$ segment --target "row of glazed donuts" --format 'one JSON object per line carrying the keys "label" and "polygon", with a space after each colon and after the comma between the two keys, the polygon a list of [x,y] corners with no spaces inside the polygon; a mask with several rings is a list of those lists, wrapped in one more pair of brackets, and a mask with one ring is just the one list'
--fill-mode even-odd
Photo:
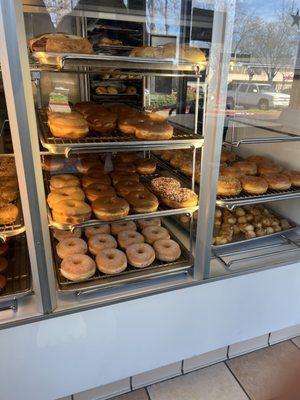
{"label": "row of glazed donuts", "polygon": [[171,262],[176,260],[180,257],[181,251],[180,246],[174,241],[170,239],[169,233],[166,228],[160,226],[161,222],[159,218],[138,221],[138,227],[140,232],[137,231],[137,226],[133,221],[109,224],[85,229],[86,240],[80,239],[81,233],[79,230],[73,233],[69,232],[55,231],[53,236],[59,240],[56,248],[57,254],[62,260],[60,267],[61,274],[66,278],[72,281],[79,281],[88,279],[94,275],[97,267],[100,272],[108,275],[117,274],[123,271],[127,268],[128,264],[136,268],[144,268],[152,264],[155,259],[165,262]]}

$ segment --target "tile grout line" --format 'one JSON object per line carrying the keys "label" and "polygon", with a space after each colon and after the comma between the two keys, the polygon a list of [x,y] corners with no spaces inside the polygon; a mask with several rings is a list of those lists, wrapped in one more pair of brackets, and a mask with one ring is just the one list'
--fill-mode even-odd
{"label": "tile grout line", "polygon": [[292,339],[294,338],[289,339],[289,340],[300,352],[300,349],[296,343],[294,343]]}
{"label": "tile grout line", "polygon": [[146,394],[148,398],[148,400],[151,400],[151,397],[148,390],[148,386],[147,386],[143,389],[145,389]]}
{"label": "tile grout line", "polygon": [[224,363],[225,365],[228,369],[231,374],[234,378],[236,382],[237,382],[239,386],[245,394],[249,400],[251,400],[250,396],[248,394],[244,388],[239,380],[233,372],[227,363],[227,359]]}

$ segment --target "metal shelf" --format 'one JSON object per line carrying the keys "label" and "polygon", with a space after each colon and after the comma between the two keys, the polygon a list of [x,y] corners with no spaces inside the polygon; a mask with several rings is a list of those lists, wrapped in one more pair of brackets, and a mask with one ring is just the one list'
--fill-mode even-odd
{"label": "metal shelf", "polygon": [[19,236],[11,240],[9,244],[9,252],[7,257],[8,261],[8,267],[5,272],[7,279],[7,283],[4,289],[0,293],[0,302],[8,301],[17,299],[25,296],[32,293],[32,289],[30,267],[30,263],[25,236]]}
{"label": "metal shelf", "polygon": [[94,132],[90,132],[88,136],[84,138],[74,140],[65,138],[59,138],[53,137],[47,124],[47,118],[46,113],[42,110],[37,111],[37,117],[39,124],[39,134],[41,145],[51,153],[56,154],[64,154],[67,158],[70,153],[83,153],[119,151],[144,151],[152,149],[160,150],[161,149],[173,149],[198,148],[202,146],[204,139],[200,135],[189,132],[189,133],[184,132],[174,129],[174,135],[171,140],[159,141],[141,141],[131,137],[121,135],[117,131],[113,134],[111,136],[103,137]]}
{"label": "metal shelf", "polygon": [[281,136],[276,136],[253,138],[234,139],[231,141],[225,141],[224,144],[233,147],[238,147],[244,144],[253,144],[272,143],[291,142],[295,141],[296,142],[300,141],[300,136],[289,132],[284,132],[282,125],[275,121],[254,120],[242,118],[227,118],[233,122],[239,124],[267,131],[272,133],[272,134],[276,133]]}
{"label": "metal shelf", "polygon": [[55,265],[55,269],[58,285],[58,291],[62,293],[72,293],[79,295],[117,286],[126,285],[132,283],[150,279],[161,276],[182,273],[188,273],[188,270],[192,268],[194,260],[192,255],[178,239],[174,237],[174,236],[168,227],[171,238],[179,244],[181,248],[181,257],[176,261],[168,263],[163,262],[156,259],[150,266],[140,269],[135,268],[128,265],[127,269],[123,272],[115,275],[105,275],[97,270],[94,276],[83,282],[72,282],[63,277],[60,273],[59,268],[61,260],[59,258],[55,250],[55,241],[52,235],[52,246],[54,254]]}
{"label": "metal shelf", "polygon": [[264,194],[258,195],[254,195],[243,192],[237,196],[217,196],[216,205],[220,207],[231,209],[231,210],[238,206],[248,205],[261,203],[278,201],[294,199],[300,197],[300,188],[293,187],[288,190],[282,191],[277,191],[270,189]]}
{"label": "metal shelf", "polygon": [[63,70],[66,68],[96,68],[100,70],[104,68],[112,69],[125,70],[150,71],[166,71],[183,72],[191,73],[199,77],[200,71],[205,69],[206,65],[206,61],[198,64],[174,59],[157,59],[136,57],[124,56],[115,56],[103,54],[87,54],[65,53],[32,52],[33,59],[39,64],[55,67],[59,70]]}
{"label": "metal shelf", "polygon": [[[271,235],[265,236],[259,241],[249,243],[250,246],[240,247],[243,244],[239,243],[240,246],[233,246],[222,249],[212,249],[213,256],[224,266],[226,270],[231,271],[236,264],[239,265],[250,261],[254,266],[256,261],[260,260],[264,260],[268,257],[274,257],[286,256],[288,254],[298,253],[300,250],[300,236],[292,230],[293,231],[281,232],[275,239],[278,239],[275,243],[274,238],[270,238]],[[243,243],[244,244],[248,244],[249,240]]]}

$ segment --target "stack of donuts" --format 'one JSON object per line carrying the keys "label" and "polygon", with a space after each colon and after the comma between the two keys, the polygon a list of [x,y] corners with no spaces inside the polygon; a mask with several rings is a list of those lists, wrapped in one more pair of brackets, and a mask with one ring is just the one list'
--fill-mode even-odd
{"label": "stack of donuts", "polygon": [[95,275],[97,268],[102,274],[109,275],[119,274],[124,271],[130,266],[136,268],[144,268],[150,266],[156,259],[165,263],[173,262],[179,259],[181,254],[180,246],[174,240],[170,239],[170,235],[167,229],[161,226],[161,222],[159,218],[148,218],[150,219],[138,220],[137,224],[132,221],[108,224],[86,228],[84,232],[85,237],[81,239],[81,231],[78,229],[73,232],[55,230],[53,234],[57,241],[56,249],[58,257],[62,260],[60,266],[60,272],[62,276],[71,281],[77,282],[89,279]]}
{"label": "stack of donuts", "polygon": [[238,195],[243,191],[250,194],[257,195],[266,193],[269,189],[277,191],[282,191],[290,189],[291,186],[300,187],[300,171],[294,171],[286,170],[279,164],[268,157],[256,155],[251,155],[244,161],[235,161],[235,155],[234,153],[223,150],[221,157],[221,165],[217,191],[220,196],[234,196]]}
{"label": "stack of donuts", "polygon": [[216,208],[215,212],[214,227],[214,233],[213,244],[217,245],[221,245],[241,240],[250,239],[257,237],[260,237],[289,229],[291,226],[289,222],[285,219],[279,218],[266,208],[261,205],[257,205],[255,206],[248,206],[238,207],[232,212],[226,209]]}
{"label": "stack of donuts", "polygon": [[160,114],[153,112],[143,112],[124,104],[113,104],[105,107],[93,102],[82,102],[75,104],[74,109],[71,113],[64,113],[48,112],[48,125],[53,136],[62,138],[77,139],[85,136],[91,131],[95,132],[102,136],[111,135],[117,128],[123,136],[131,136],[141,140],[168,140],[172,138],[173,134],[173,127],[166,122],[165,118]]}
{"label": "stack of donuts", "polygon": [[0,160],[0,225],[4,225],[11,224],[15,222],[18,216],[19,212],[18,207],[12,203],[17,200],[19,193],[17,175],[14,157],[1,157]]}
{"label": "stack of donuts", "polygon": [[1,243],[0,246],[0,292],[4,289],[7,283],[7,279],[6,274],[8,266],[8,261],[6,257],[9,250],[9,247],[7,243]]}
{"label": "stack of donuts", "polygon": [[[163,161],[167,161],[172,167],[181,171],[185,176],[191,177],[193,173],[193,156],[192,151],[187,149],[185,150],[176,150],[176,152],[170,150],[154,151],[154,154],[160,157]],[[195,175],[195,179],[196,183],[200,184],[200,171],[201,169],[200,164],[201,160],[199,151],[196,156]]]}

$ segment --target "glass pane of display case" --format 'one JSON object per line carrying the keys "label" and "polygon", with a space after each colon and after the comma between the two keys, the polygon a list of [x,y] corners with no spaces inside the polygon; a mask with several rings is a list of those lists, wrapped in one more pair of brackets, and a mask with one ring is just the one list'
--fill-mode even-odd
{"label": "glass pane of display case", "polygon": [[[22,305],[27,302],[27,299],[33,297],[33,289],[31,269],[26,236],[26,229],[24,220],[18,180],[18,176],[15,163],[15,156],[7,110],[3,85],[2,75],[0,72],[0,89],[1,93],[0,112],[0,186],[1,190],[0,199],[0,323],[6,322],[12,319],[26,317],[26,314],[22,315]],[[38,311],[33,306],[31,312]]]}
{"label": "glass pane of display case", "polygon": [[299,14],[297,2],[282,2],[263,3],[249,1],[237,2],[231,59],[225,98],[225,125],[221,155],[215,155],[221,162],[215,164],[219,170],[215,214],[212,210],[211,217],[214,225],[213,230],[211,272],[206,276],[214,276],[246,271],[250,269],[274,266],[299,260],[299,237],[297,230],[300,221],[298,211],[300,192],[299,182],[300,172],[299,156],[300,142],[299,117]]}
{"label": "glass pane of display case", "polygon": [[[150,285],[175,285],[199,279],[200,274],[195,272],[194,251],[196,237],[201,169],[201,153],[204,140],[207,94],[207,74],[213,28],[214,2],[141,2],[128,0],[107,2],[79,1],[75,8],[56,26],[59,14],[51,15],[26,5],[24,12],[39,137],[48,221],[52,247],[53,266],[58,288],[58,299],[87,299],[83,295],[87,293],[96,297],[109,288],[120,292],[132,289],[129,283],[143,284],[144,290]],[[216,29],[222,31],[221,23]],[[55,32],[64,32],[64,36]]]}

